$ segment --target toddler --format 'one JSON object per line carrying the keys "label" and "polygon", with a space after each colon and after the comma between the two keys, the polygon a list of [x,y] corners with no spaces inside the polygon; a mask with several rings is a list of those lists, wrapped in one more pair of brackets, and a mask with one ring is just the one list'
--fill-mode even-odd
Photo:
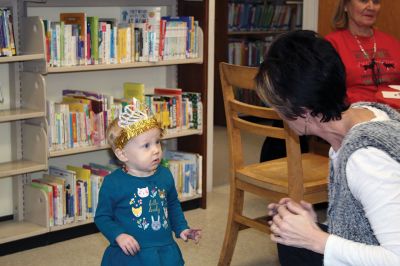
{"label": "toddler", "polygon": [[97,226],[110,243],[103,255],[102,266],[119,265],[131,265],[172,266],[185,265],[179,248],[172,236],[173,231],[176,237],[184,240],[193,239],[197,244],[202,232],[198,229],[189,229],[187,222],[182,211],[171,171],[160,164],[162,156],[161,144],[162,130],[159,123],[146,107],[142,108],[135,98],[132,105],[127,105],[119,117],[110,124],[107,130],[107,138],[117,158],[123,163],[123,167],[106,176],[99,193],[99,200],[94,221]]}

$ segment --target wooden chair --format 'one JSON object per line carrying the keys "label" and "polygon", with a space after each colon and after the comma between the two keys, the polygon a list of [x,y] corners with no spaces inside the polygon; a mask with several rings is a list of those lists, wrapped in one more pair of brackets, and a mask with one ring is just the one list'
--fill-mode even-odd
{"label": "wooden chair", "polygon": [[[291,130],[284,121],[284,128],[274,127],[264,122],[270,120],[282,120],[273,109],[244,103],[234,97],[236,88],[254,90],[255,84],[253,80],[259,68],[241,66],[224,63],[220,63],[220,71],[229,142],[230,182],[230,197],[228,218],[224,241],[218,265],[229,265],[231,261],[239,231],[243,229],[254,228],[266,233],[270,233],[266,216],[254,219],[244,216],[243,212],[244,200],[244,192],[249,192],[266,199],[270,202],[276,202],[283,197],[290,197],[298,201],[303,199],[311,203],[327,202],[328,157],[310,153],[301,154],[298,135]],[[248,133],[269,137],[284,139],[286,145],[287,157],[260,163],[245,165],[243,155],[243,135],[245,131],[248,138]],[[243,118],[247,116],[254,117],[263,122],[252,122],[248,119]]]}

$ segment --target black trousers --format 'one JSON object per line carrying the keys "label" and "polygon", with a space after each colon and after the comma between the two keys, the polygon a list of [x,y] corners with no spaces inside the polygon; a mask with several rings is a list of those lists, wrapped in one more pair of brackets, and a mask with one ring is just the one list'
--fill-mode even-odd
{"label": "black trousers", "polygon": [[[323,266],[323,254],[316,253],[312,251],[305,249],[301,248],[297,248],[278,244],[278,253],[279,259],[281,266]],[[322,224],[318,224],[321,229],[326,232],[328,228],[327,226]]]}
{"label": "black trousers", "polygon": [[[280,158],[285,157],[286,157],[286,150],[285,141],[281,139],[271,138],[267,137],[264,142],[261,150],[260,157],[260,162],[262,162]],[[308,148],[308,141],[307,136],[300,136],[300,142],[301,152],[303,153],[307,153],[309,149]],[[274,120],[273,125],[277,127],[283,127],[283,125],[282,121],[278,120]]]}

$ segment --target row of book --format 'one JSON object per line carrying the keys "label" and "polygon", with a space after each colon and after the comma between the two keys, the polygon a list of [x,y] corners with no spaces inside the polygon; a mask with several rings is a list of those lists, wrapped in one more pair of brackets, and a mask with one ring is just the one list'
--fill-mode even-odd
{"label": "row of book", "polygon": [[96,16],[87,16],[85,12],[71,13],[60,13],[60,21],[44,20],[47,64],[54,67],[81,65],[106,64],[117,64],[135,62],[156,62],[162,60],[197,58],[199,54],[199,26],[192,16],[173,17],[169,16],[161,16],[161,7],[134,7],[127,9],[122,9],[120,21],[115,18],[100,18]]}
{"label": "row of book", "polygon": [[269,36],[261,40],[255,40],[255,41],[239,39],[230,39],[228,45],[228,63],[235,64],[249,66],[258,66],[263,62],[264,56],[268,50],[273,40],[274,36]]}
{"label": "row of book", "polygon": [[173,176],[177,192],[180,199],[191,197],[202,194],[202,155],[198,154],[178,151],[172,151],[168,150],[164,152],[164,158]]}
{"label": "row of book", "polygon": [[[102,165],[94,163],[90,163],[82,166],[76,166],[68,165],[65,169],[50,165],[48,173],[43,174],[42,178],[36,178],[26,185],[45,192],[48,198],[49,216],[49,222],[50,226],[58,226],[79,221],[84,221],[95,216],[99,198],[99,193],[104,177],[119,167],[114,164]],[[181,200],[185,198],[201,195],[202,159],[202,155],[176,151],[165,151],[164,164],[168,166],[172,172],[178,194]]]}
{"label": "row of book", "polygon": [[14,35],[13,26],[13,22],[11,10],[7,8],[0,8],[0,56],[11,56],[16,55],[16,49]]}
{"label": "row of book", "polygon": [[28,185],[34,188],[42,190],[47,194],[49,209],[50,226],[57,226],[79,221],[83,221],[94,216],[98,201],[98,195],[104,177],[113,171],[117,166],[110,165],[106,166],[91,163],[81,167],[69,165],[65,169],[53,166],[49,166],[49,171],[40,178],[33,179]]}
{"label": "row of book", "polygon": [[[142,38],[144,48],[148,42],[149,50],[148,61],[153,61],[174,59],[197,58],[199,55],[199,28],[198,21],[195,21],[193,16],[161,16],[161,7],[143,7],[139,8],[122,9],[121,14],[121,20],[123,24],[127,24],[140,25],[147,22],[148,27],[145,27],[145,33],[149,32],[148,34],[144,34]],[[147,61],[145,57],[144,61]]]}
{"label": "row of book", "polygon": [[149,107],[151,111],[161,123],[162,128],[168,132],[175,132],[180,130],[193,129],[202,129],[202,122],[203,108],[201,96],[201,93],[193,92],[184,92],[179,88],[153,88],[153,94],[145,94],[145,86],[143,83],[125,82],[123,86],[124,94],[124,99],[130,99],[135,98]]}
{"label": "row of book", "polygon": [[281,1],[277,0],[275,1],[244,1],[233,1],[228,4],[228,31],[232,32],[239,31],[256,31],[279,30],[287,30],[302,29],[302,3],[294,4],[286,4]]}
{"label": "row of book", "polygon": [[132,96],[146,103],[167,133],[175,133],[182,130],[193,129],[202,130],[202,123],[203,111],[200,93],[192,92],[182,92],[182,90],[177,88],[154,88],[154,94],[144,94],[144,84],[128,82],[124,84],[124,99],[117,99],[107,94],[78,90],[62,90],[62,100],[58,102],[47,100],[46,116],[48,125],[48,138],[50,151],[54,151],[74,148],[78,147],[97,146],[106,144],[106,130],[110,122],[114,119],[119,116],[124,106],[131,103]]}
{"label": "row of book", "polygon": [[150,94],[145,95],[145,104],[150,107],[152,113],[156,115],[157,120],[161,122],[162,127],[167,133],[173,133],[181,130],[192,129],[196,129],[198,130],[202,128],[202,113],[203,111],[200,93],[192,92],[184,92],[180,89],[154,88],[154,94],[148,95]]}
{"label": "row of book", "polygon": [[106,139],[105,132],[108,125],[119,113],[122,108],[114,104],[114,100],[112,96],[105,94],[80,90],[62,90],[62,100],[58,102],[50,100],[46,100],[46,117],[48,125],[47,133],[49,142],[50,151],[67,149],[72,148],[97,145],[97,146],[106,144]]}

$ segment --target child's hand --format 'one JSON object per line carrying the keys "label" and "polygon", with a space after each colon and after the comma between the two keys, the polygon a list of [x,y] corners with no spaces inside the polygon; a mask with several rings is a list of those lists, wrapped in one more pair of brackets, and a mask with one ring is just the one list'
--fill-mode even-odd
{"label": "child's hand", "polygon": [[180,233],[180,238],[184,240],[186,242],[190,239],[194,240],[196,244],[198,243],[201,237],[201,229],[186,229]]}
{"label": "child's hand", "polygon": [[140,251],[140,247],[138,243],[135,239],[135,238],[130,235],[124,233],[117,236],[116,241],[125,254],[129,256],[130,255],[134,256],[136,253]]}

